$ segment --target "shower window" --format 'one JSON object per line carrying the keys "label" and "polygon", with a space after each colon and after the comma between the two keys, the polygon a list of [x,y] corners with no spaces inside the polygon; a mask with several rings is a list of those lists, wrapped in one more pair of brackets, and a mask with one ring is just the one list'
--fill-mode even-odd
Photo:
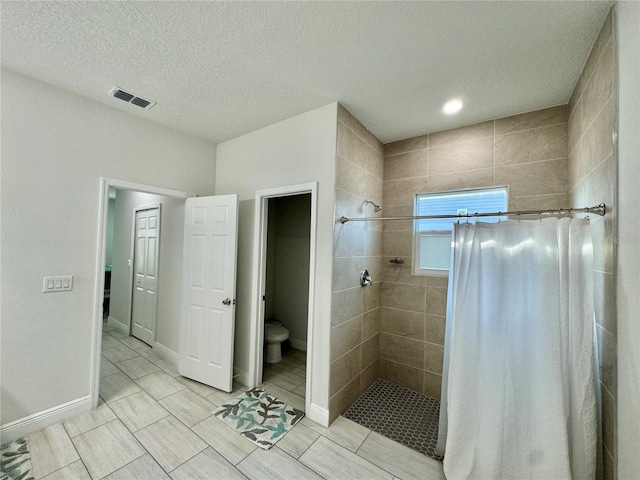
{"label": "shower window", "polygon": [[[507,211],[508,197],[508,189],[506,185],[501,187],[482,188],[420,194],[415,197],[414,215],[418,216],[437,215],[449,215],[500,212]],[[413,273],[419,275],[444,276],[448,275],[451,253],[451,236],[453,224],[457,219],[428,219],[414,220]],[[494,217],[482,217],[481,222],[496,222],[505,218],[498,216]],[[463,221],[476,222],[475,218],[463,219]]]}

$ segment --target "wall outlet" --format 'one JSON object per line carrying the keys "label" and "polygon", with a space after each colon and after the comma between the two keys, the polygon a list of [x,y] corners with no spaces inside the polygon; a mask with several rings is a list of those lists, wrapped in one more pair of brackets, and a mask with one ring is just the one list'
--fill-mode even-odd
{"label": "wall outlet", "polygon": [[73,276],[52,276],[48,277],[43,277],[43,293],[53,292],[70,291],[73,289]]}

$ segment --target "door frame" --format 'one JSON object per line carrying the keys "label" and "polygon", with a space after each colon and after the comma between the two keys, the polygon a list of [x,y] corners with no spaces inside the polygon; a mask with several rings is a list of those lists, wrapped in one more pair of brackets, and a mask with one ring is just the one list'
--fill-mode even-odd
{"label": "door frame", "polygon": [[248,376],[253,385],[258,385],[263,375],[264,319],[263,297],[265,293],[266,277],[266,250],[268,218],[268,200],[273,198],[284,197],[302,194],[311,194],[309,270],[308,317],[307,338],[307,359],[305,409],[309,411],[311,402],[313,363],[313,339],[314,335],[315,289],[317,212],[317,196],[318,182],[306,183],[256,191],[255,197],[253,262],[251,316],[251,336],[254,346],[251,350]]}
{"label": "door frame", "polygon": [[137,237],[136,232],[136,214],[141,211],[149,210],[158,208],[158,233],[156,255],[156,263],[157,267],[156,280],[156,290],[154,316],[154,342],[155,344],[156,332],[157,309],[159,278],[159,264],[161,244],[160,236],[162,231],[162,223],[161,219],[162,211],[162,207],[161,203],[156,203],[140,206],[135,206],[133,209],[131,245],[130,252],[130,258],[132,263],[131,274],[129,278],[130,308],[128,326],[128,335],[132,334],[133,309],[135,278],[135,249]]}
{"label": "door frame", "polygon": [[172,197],[179,199],[185,199],[197,196],[193,193],[175,190],[104,177],[100,177],[99,193],[98,230],[94,297],[94,312],[92,338],[90,376],[90,408],[96,408],[99,400],[100,366],[101,345],[102,339],[104,280],[107,227],[107,219],[109,203],[109,189],[113,188]]}

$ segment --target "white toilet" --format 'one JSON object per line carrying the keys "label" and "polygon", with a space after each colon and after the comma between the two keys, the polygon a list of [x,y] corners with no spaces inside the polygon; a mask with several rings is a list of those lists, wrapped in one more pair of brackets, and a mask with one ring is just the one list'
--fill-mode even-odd
{"label": "white toilet", "polygon": [[289,338],[289,330],[282,326],[280,322],[274,321],[267,321],[265,324],[266,363],[273,364],[278,363],[282,360],[281,349],[281,343],[285,341]]}

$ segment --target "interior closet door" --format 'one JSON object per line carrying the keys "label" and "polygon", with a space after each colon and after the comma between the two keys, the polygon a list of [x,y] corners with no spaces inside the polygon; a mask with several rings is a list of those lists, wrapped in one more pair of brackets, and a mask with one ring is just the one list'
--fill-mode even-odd
{"label": "interior closet door", "polygon": [[178,372],[184,376],[228,392],[232,390],[235,305],[237,226],[237,216],[238,200],[236,194],[186,199],[185,216],[182,291],[182,308],[180,332]]}
{"label": "interior closet door", "polygon": [[134,279],[132,305],[131,334],[149,345],[153,346],[155,341],[158,271],[159,251],[160,217],[160,207],[141,210],[136,210],[135,216]]}

